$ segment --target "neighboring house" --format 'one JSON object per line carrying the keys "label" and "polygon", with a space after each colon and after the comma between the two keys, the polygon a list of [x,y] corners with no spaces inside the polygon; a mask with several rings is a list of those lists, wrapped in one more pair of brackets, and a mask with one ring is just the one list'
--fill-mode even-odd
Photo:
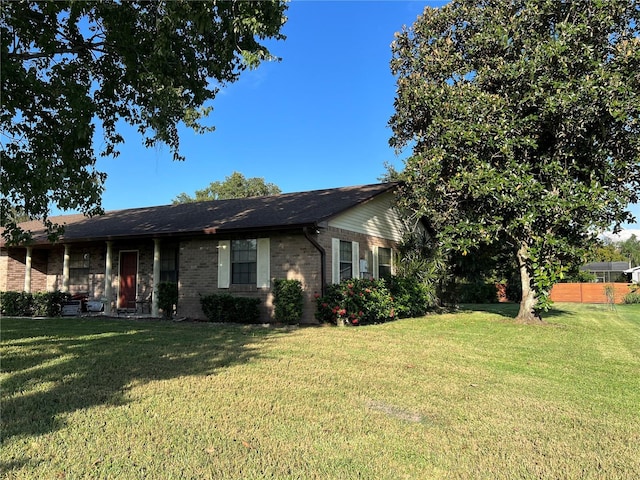
{"label": "neighboring house", "polygon": [[0,244],[0,291],[66,291],[104,302],[106,314],[124,310],[140,312],[146,307],[157,316],[157,285],[164,281],[177,282],[179,290],[178,316],[203,319],[199,296],[215,293],[261,298],[261,316],[266,322],[273,317],[272,279],[296,279],[302,282],[305,300],[302,322],[314,322],[315,295],[323,293],[326,285],[343,279],[367,276],[375,278],[393,271],[393,251],[403,235],[402,224],[393,206],[394,182],[251,198],[212,201],[110,211],[101,216],[90,218],[79,215],[52,217],[53,222],[65,225],[64,233],[57,243],[49,243],[40,222],[28,222],[21,225],[35,233],[29,246],[5,246],[3,239]]}
{"label": "neighboring house", "polygon": [[631,282],[636,283],[640,283],[640,266],[635,266],[637,267],[629,268],[623,272],[631,276]]}
{"label": "neighboring house", "polygon": [[592,262],[580,267],[580,270],[589,272],[595,274],[597,282],[607,283],[612,282],[626,281],[626,274],[625,272],[630,266],[629,262],[619,261],[614,262]]}

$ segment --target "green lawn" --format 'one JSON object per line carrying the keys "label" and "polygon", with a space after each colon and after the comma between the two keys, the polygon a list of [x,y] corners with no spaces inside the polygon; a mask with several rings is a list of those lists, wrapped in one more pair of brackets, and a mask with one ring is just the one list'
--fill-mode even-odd
{"label": "green lawn", "polygon": [[97,319],[1,320],[2,439],[0,465],[2,478],[263,479],[363,478],[372,479],[470,478],[640,479],[640,306],[559,305],[549,314],[545,327],[512,323],[514,305],[470,306],[460,312],[357,328],[328,327],[289,329]]}

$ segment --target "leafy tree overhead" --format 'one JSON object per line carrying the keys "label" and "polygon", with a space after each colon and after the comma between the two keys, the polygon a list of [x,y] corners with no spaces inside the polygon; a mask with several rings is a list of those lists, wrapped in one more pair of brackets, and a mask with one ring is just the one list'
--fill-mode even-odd
{"label": "leafy tree overhead", "polygon": [[224,181],[218,181],[212,182],[207,188],[200,190],[196,190],[194,198],[183,192],[173,200],[173,204],[195,202],[213,200],[217,200],[263,196],[276,195],[281,193],[280,189],[277,185],[270,183],[265,183],[264,178],[257,177],[247,178],[242,174],[238,172],[234,172],[229,176],[225,177]]}
{"label": "leafy tree overhead", "polygon": [[[236,81],[243,70],[258,66],[261,61],[274,58],[260,41],[269,38],[282,39],[281,28],[285,21],[286,3],[280,0],[255,2],[235,1],[61,1],[2,2],[0,16],[1,45],[0,50],[2,110],[0,116],[1,167],[0,172],[0,203],[5,237],[12,242],[27,241],[28,235],[17,227],[13,212],[20,211],[32,218],[38,218],[55,231],[48,217],[51,204],[61,209],[77,209],[88,215],[101,213],[101,195],[106,174],[95,169],[96,154],[115,157],[124,138],[118,133],[118,122],[123,121],[137,127],[147,147],[167,143],[175,160],[182,160],[177,127],[181,121],[199,133],[214,129],[201,123],[212,108],[209,104],[221,85]],[[103,139],[94,145],[95,128],[102,126]]]}
{"label": "leafy tree overhead", "polygon": [[464,254],[477,245],[497,243],[509,246],[517,261],[522,285],[522,300],[517,318],[522,321],[540,321],[540,313],[549,305],[548,292],[570,266],[582,262],[592,243],[594,233],[632,219],[626,205],[638,201],[640,181],[640,3],[636,0],[581,1],[519,0],[509,1],[457,0],[439,9],[427,7],[414,24],[398,33],[393,44],[392,73],[397,76],[396,112],[389,121],[394,133],[389,143],[399,150],[411,145],[413,154],[406,161],[401,203],[417,217],[426,216],[437,231],[438,239],[444,248]]}

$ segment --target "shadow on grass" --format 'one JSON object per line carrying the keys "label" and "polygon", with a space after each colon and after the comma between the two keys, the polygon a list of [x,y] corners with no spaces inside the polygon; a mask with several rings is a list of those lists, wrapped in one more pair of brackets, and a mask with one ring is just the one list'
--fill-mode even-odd
{"label": "shadow on grass", "polygon": [[[126,404],[128,391],[132,384],[192,375],[214,375],[222,369],[251,361],[261,356],[260,345],[271,337],[286,334],[286,330],[238,326],[222,326],[206,324],[178,324],[158,322],[82,319],[15,320],[2,319],[2,369],[5,376],[0,389],[2,406],[0,445],[16,435],[21,437],[45,434],[64,427],[64,414],[100,405],[113,405]],[[12,466],[6,463],[0,466],[3,471]]]}
{"label": "shadow on grass", "polygon": [[[461,304],[458,309],[463,312],[479,311],[491,313],[503,316],[509,318],[514,318],[517,316],[519,308],[519,304],[515,303],[496,303],[492,304]],[[542,312],[542,318],[544,320],[563,315],[565,316],[572,315],[572,312],[556,307],[552,307],[546,312]]]}

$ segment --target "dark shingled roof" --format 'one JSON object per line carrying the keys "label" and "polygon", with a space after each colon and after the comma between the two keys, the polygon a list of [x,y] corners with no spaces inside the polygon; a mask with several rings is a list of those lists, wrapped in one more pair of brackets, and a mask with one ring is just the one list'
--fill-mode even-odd
{"label": "dark shingled roof", "polygon": [[[313,227],[347,210],[395,188],[395,182],[369,185],[346,187],[250,198],[211,201],[109,211],[101,216],[87,218],[80,214],[51,217],[51,221],[66,226],[60,242],[69,241],[103,240],[123,238],[165,236],[178,234],[227,233],[265,230]],[[48,243],[41,221],[21,223],[22,228],[32,231],[35,244]]]}

